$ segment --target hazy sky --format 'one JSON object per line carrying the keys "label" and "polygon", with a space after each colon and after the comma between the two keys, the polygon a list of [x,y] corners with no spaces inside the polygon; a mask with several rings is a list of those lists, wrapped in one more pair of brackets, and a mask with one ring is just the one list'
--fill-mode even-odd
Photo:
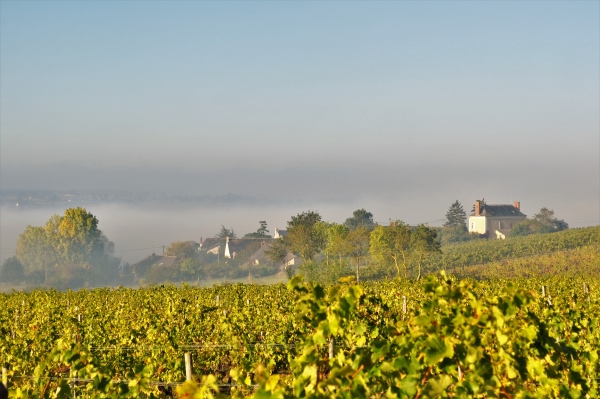
{"label": "hazy sky", "polygon": [[530,216],[546,205],[573,226],[600,224],[600,1],[429,1],[365,2],[21,1],[1,1],[0,6],[0,188],[121,189],[218,195],[232,193],[257,197],[306,200],[307,207],[316,201],[347,201],[382,215],[416,221],[439,219],[455,199],[461,200],[468,211],[473,200],[484,197],[492,204],[519,200]]}

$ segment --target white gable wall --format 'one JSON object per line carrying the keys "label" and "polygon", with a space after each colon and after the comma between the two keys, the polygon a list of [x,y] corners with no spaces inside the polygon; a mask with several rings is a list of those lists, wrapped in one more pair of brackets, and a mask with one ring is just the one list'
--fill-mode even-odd
{"label": "white gable wall", "polygon": [[468,230],[470,234],[471,233],[486,234],[487,228],[487,218],[484,216],[469,216]]}

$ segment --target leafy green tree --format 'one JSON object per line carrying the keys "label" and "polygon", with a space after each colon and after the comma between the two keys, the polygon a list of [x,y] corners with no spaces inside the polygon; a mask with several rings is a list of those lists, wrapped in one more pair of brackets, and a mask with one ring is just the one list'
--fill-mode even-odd
{"label": "leafy green tree", "polygon": [[508,235],[508,237],[522,237],[527,236],[533,233],[532,221],[530,219],[526,219],[526,220],[522,222],[515,225],[510,231]]}
{"label": "leafy green tree", "polygon": [[437,240],[437,234],[436,230],[428,226],[421,224],[411,231],[411,239],[410,246],[412,257],[417,264],[418,272],[417,280],[421,279],[422,264],[425,259],[431,255],[437,253],[441,253],[440,244]]}
{"label": "leafy green tree", "polygon": [[259,229],[255,232],[246,234],[245,233],[244,238],[271,238],[271,235],[267,234],[270,232],[267,228],[267,222],[265,221],[261,221],[259,222],[260,226]]}
{"label": "leafy green tree", "polygon": [[367,211],[363,208],[353,211],[353,215],[351,218],[347,218],[344,224],[349,230],[354,230],[361,227],[365,228],[370,231],[375,228],[375,224],[373,220],[373,214]]}
{"label": "leafy green tree", "polygon": [[202,266],[199,260],[195,258],[185,258],[180,262],[180,266],[179,270],[183,278],[200,278],[204,275]]}
{"label": "leafy green tree", "polygon": [[52,238],[47,232],[45,228],[27,225],[23,233],[19,235],[16,248],[16,256],[23,266],[26,273],[31,274],[37,272],[43,272],[48,265],[49,262],[53,262],[56,258],[56,254]]}
{"label": "leafy green tree", "polygon": [[520,237],[532,234],[544,234],[556,232],[568,229],[568,225],[564,220],[560,220],[554,217],[554,211],[544,207],[540,209],[540,212],[534,215],[532,219],[527,219],[513,227],[509,233],[508,237]]}
{"label": "leafy green tree", "polygon": [[82,207],[67,209],[61,219],[56,230],[55,247],[60,258],[67,263],[78,264],[90,263],[98,257],[101,257],[104,252],[104,241],[102,238],[102,233],[98,228],[98,219]]}
{"label": "leafy green tree", "polygon": [[347,240],[349,229],[345,225],[335,224],[328,226],[326,233],[327,235],[327,241],[325,249],[327,262],[325,263],[329,264],[329,256],[333,255],[337,257],[339,262],[346,255],[350,252],[349,242]]}
{"label": "leafy green tree", "polygon": [[265,254],[267,258],[272,262],[277,265],[281,265],[283,269],[287,271],[287,265],[286,261],[289,250],[284,239],[276,239],[273,243],[269,244],[269,248],[265,250]]}
{"label": "leafy green tree", "polygon": [[311,211],[307,211],[292,217],[292,220],[288,222],[287,235],[284,239],[291,252],[296,254],[301,257],[303,262],[311,261],[326,245],[326,238],[324,234],[325,229],[320,223],[322,218],[317,212]]}
{"label": "leafy green tree", "polygon": [[13,256],[5,260],[2,266],[0,273],[0,281],[8,282],[12,282],[14,283],[23,281],[25,277],[24,270],[22,265],[17,258]]}
{"label": "leafy green tree", "polygon": [[196,259],[198,256],[198,252],[196,243],[189,241],[184,242],[178,241],[180,242],[173,242],[166,250],[166,254],[172,256],[177,256],[178,260],[191,259]]}
{"label": "leafy green tree", "polygon": [[554,211],[544,207],[540,209],[540,212],[534,215],[533,220],[535,223],[535,228],[536,232],[542,234],[547,233],[551,233],[568,229],[568,224],[564,220],[560,220],[554,217]]}
{"label": "leafy green tree", "polygon": [[410,226],[398,220],[399,221],[391,221],[389,226],[378,226],[370,233],[370,252],[375,259],[382,263],[392,263],[396,270],[397,277],[401,275],[400,266],[404,267],[405,277],[407,277],[408,261],[409,261],[411,237]]}
{"label": "leafy green tree", "polygon": [[466,231],[466,213],[463,208],[461,203],[457,199],[449,208],[446,214],[447,221],[444,224],[445,227],[463,227]]}
{"label": "leafy green tree", "polygon": [[230,237],[228,238],[233,239],[237,238],[233,228],[228,229],[226,228],[222,225],[222,227],[220,231],[215,237],[217,238],[221,238]]}
{"label": "leafy green tree", "polygon": [[350,249],[349,255],[353,260],[356,272],[356,277],[357,283],[359,280],[359,273],[360,263],[363,258],[369,253],[369,246],[370,230],[363,226],[359,226],[359,227],[349,232],[346,238],[347,244]]}
{"label": "leafy green tree", "polygon": [[17,259],[22,263],[27,274],[54,269],[62,275],[66,276],[71,273],[82,275],[81,271],[88,270],[88,277],[95,277],[103,279],[111,277],[118,272],[119,259],[112,256],[114,246],[102,233],[98,228],[98,219],[82,207],[66,209],[62,216],[53,215],[43,227],[27,226],[25,230],[18,238],[16,252]]}

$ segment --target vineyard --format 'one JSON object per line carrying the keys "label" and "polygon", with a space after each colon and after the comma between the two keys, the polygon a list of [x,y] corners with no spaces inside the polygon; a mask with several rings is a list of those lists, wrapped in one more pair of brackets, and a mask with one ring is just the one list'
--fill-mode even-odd
{"label": "vineyard", "polygon": [[455,271],[466,266],[478,265],[524,257],[537,256],[541,254],[548,254],[558,251],[566,251],[588,246],[594,246],[600,249],[600,226],[566,230],[551,234],[538,234],[522,237],[503,240],[481,240],[447,246],[443,248],[442,254],[431,259],[429,267],[430,270],[441,270],[446,269]]}
{"label": "vineyard", "polygon": [[[157,286],[144,289],[101,289],[61,292],[45,290],[0,295],[0,358],[11,398],[219,397],[223,396],[264,398],[319,397],[348,397],[425,398],[443,397],[516,398],[598,397],[600,330],[600,281],[594,271],[600,256],[593,245],[577,250],[558,251],[554,256],[522,258],[516,265],[498,263],[481,277],[493,276],[492,269],[528,270],[528,262],[578,265],[568,276],[558,272],[553,276],[530,278],[518,273],[511,279],[472,280],[436,275],[419,281],[391,280],[357,285],[349,280],[327,287],[305,283],[296,277],[286,285],[224,285],[207,288]],[[193,380],[186,382],[186,354],[190,354]]]}

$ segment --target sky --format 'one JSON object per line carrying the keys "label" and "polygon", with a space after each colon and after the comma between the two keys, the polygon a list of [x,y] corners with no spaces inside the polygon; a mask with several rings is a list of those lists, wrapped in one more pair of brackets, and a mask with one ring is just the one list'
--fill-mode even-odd
{"label": "sky", "polygon": [[533,215],[544,205],[575,227],[600,224],[600,1],[442,1],[353,2],[25,1],[1,0],[0,5],[0,188],[125,190],[210,195],[238,194],[263,199],[301,202],[299,212],[323,203],[362,207],[381,216],[419,222],[443,218],[450,204],[458,198],[468,211],[475,200],[484,197],[488,203],[520,202],[525,214]]}

